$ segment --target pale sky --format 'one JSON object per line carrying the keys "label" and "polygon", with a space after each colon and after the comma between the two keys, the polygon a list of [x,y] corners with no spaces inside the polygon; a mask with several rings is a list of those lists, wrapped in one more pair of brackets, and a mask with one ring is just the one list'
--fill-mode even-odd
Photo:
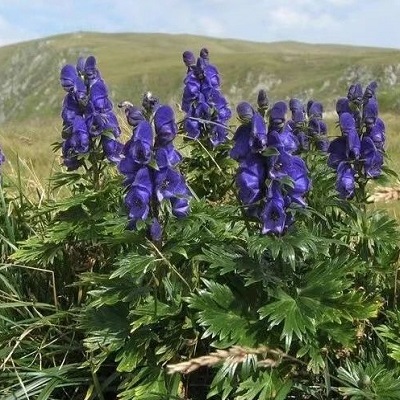
{"label": "pale sky", "polygon": [[51,36],[56,34],[83,31],[110,32],[139,32],[182,33],[265,42],[291,40],[309,43],[327,43],[360,45],[364,46],[400,48],[400,0],[61,0],[0,0],[0,46],[12,43]]}

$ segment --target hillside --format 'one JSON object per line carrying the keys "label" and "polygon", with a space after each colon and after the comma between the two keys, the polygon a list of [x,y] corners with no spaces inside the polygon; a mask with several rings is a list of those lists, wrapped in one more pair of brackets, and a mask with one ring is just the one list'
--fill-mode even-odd
{"label": "hillside", "polygon": [[196,53],[202,47],[209,47],[212,60],[219,68],[223,78],[223,89],[232,104],[244,99],[252,100],[260,87],[265,87],[274,100],[295,96],[305,99],[312,97],[324,102],[327,109],[331,108],[336,97],[343,95],[349,83],[359,79],[363,84],[374,78],[379,81],[381,103],[384,108],[400,110],[400,50],[324,45],[310,45],[292,42],[274,43],[257,43],[183,35],[149,34],[106,34],[79,33],[53,37],[0,48],[0,122],[5,122],[57,115],[63,94],[58,82],[59,68],[66,63],[74,63],[78,55],[95,54],[103,75],[111,90],[113,100],[117,102],[126,99],[135,100],[147,89],[157,94],[163,102],[179,101],[184,71],[180,56],[184,50],[190,49]]}
{"label": "hillside", "polygon": [[326,111],[333,111],[336,98],[346,94],[348,85],[356,81],[366,84],[373,79],[378,80],[381,111],[395,114],[400,112],[400,50],[330,45],[313,45],[295,42],[259,43],[185,35],[151,34],[117,34],[78,33],[51,37],[0,48],[0,144],[9,152],[17,152],[24,158],[33,160],[34,166],[48,166],[52,160],[51,143],[59,138],[60,127],[59,112],[64,93],[59,84],[59,70],[66,63],[75,63],[78,56],[95,55],[104,78],[110,88],[111,98],[115,104],[123,100],[138,102],[142,93],[149,90],[156,94],[163,102],[172,104],[179,103],[182,91],[182,81],[186,71],[180,58],[183,51],[189,49],[196,53],[203,47],[209,48],[212,63],[217,65],[222,76],[222,88],[233,108],[241,99],[254,102],[259,88],[266,88],[272,101],[296,97],[306,100],[312,98],[323,102]]}

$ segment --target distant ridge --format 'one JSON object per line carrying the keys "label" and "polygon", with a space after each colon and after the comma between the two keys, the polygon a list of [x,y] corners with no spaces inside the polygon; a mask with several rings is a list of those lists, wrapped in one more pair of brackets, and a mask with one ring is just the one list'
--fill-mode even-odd
{"label": "distant ridge", "polygon": [[232,105],[242,100],[255,101],[258,89],[266,88],[272,101],[297,97],[305,101],[312,98],[322,101],[328,111],[333,109],[336,98],[346,95],[348,84],[358,80],[364,85],[374,78],[379,84],[378,94],[382,110],[400,112],[400,50],[328,44],[321,45],[296,42],[280,42],[264,43],[178,34],[165,34],[121,33],[115,34],[76,32],[0,47],[0,123],[57,116],[64,93],[58,83],[60,67],[66,63],[74,63],[79,55],[95,55],[104,78],[110,88],[112,100],[116,103],[126,99],[136,103],[144,91],[151,90],[165,103],[179,103],[185,69],[181,61],[181,53],[188,48],[197,54],[201,47],[207,47],[210,52],[211,62],[217,65],[222,76],[224,92]]}

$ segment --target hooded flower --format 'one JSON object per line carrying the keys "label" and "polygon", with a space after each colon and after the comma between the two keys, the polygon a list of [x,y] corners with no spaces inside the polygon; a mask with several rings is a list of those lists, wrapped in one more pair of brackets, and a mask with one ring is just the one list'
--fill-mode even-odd
{"label": "hooded flower", "polygon": [[85,61],[84,70],[85,82],[88,87],[91,87],[97,80],[101,78],[99,70],[97,68],[97,62],[95,57],[93,56],[89,56]]}
{"label": "hooded flower", "polygon": [[133,163],[143,164],[147,164],[152,160],[153,133],[152,128],[150,124],[147,120],[142,120],[137,126],[135,130],[134,137],[125,144],[123,151],[123,153],[131,159]]}
{"label": "hooded flower", "polygon": [[370,137],[374,144],[375,144],[376,148],[382,151],[384,150],[385,140],[386,140],[385,135],[385,125],[383,121],[379,118],[377,118],[375,123],[372,127],[368,127],[366,133],[365,137]]}
{"label": "hooded flower", "polygon": [[251,151],[250,143],[251,127],[251,123],[247,123],[239,126],[236,131],[233,138],[234,144],[230,152],[230,156],[235,160],[240,162],[240,161],[244,160]]}
{"label": "hooded flower", "polygon": [[283,101],[277,101],[270,110],[269,117],[269,130],[275,130],[279,132],[283,127],[285,123],[286,119],[287,106],[285,102]]}
{"label": "hooded flower", "polygon": [[182,175],[177,171],[171,168],[166,167],[155,172],[155,177],[154,181],[156,193],[157,198],[160,202],[165,199],[170,199],[176,197],[183,197],[188,195],[188,189],[185,181]]}
{"label": "hooded flower", "polygon": [[174,113],[171,107],[166,105],[161,105],[163,106],[158,107],[154,115],[154,124],[156,136],[156,146],[161,145],[165,145],[169,143],[174,139],[176,135],[178,130],[177,125],[175,121]]}
{"label": "hooded flower", "polygon": [[71,92],[75,90],[77,79],[78,81],[78,75],[75,67],[71,65],[67,64],[61,69],[60,76],[60,82],[63,89],[67,92]]}
{"label": "hooded flower", "polygon": [[376,91],[378,86],[376,81],[373,81],[369,83],[366,88],[363,95],[363,104],[367,104],[369,100],[369,99],[373,98],[376,99]]}
{"label": "hooded flower", "polygon": [[189,201],[187,197],[172,197],[171,199],[172,213],[174,216],[180,219],[185,217],[188,216],[190,210]]}
{"label": "hooded flower", "polygon": [[303,159],[297,156],[293,156],[291,164],[288,168],[287,173],[288,177],[290,177],[292,181],[292,185],[289,185],[286,189],[287,194],[290,196],[292,202],[294,202],[302,206],[306,205],[304,198],[305,194],[311,189],[311,182],[308,176],[308,172],[307,167]]}
{"label": "hooded flower", "polygon": [[253,108],[250,103],[246,102],[241,102],[237,105],[236,110],[239,121],[242,123],[250,123],[252,120],[253,116],[255,112]]}
{"label": "hooded flower", "polygon": [[267,145],[267,128],[264,120],[262,116],[258,113],[254,113],[254,114],[251,120],[251,131],[249,143],[251,149],[254,153],[263,151]]}
{"label": "hooded flower", "polygon": [[256,207],[250,207],[262,199],[264,188],[264,184],[266,176],[264,161],[262,157],[258,155],[251,155],[240,166],[236,176],[236,184],[239,190],[239,197],[245,206],[250,206],[249,210],[249,214],[254,215],[255,213]]}
{"label": "hooded flower", "polygon": [[382,172],[383,161],[383,156],[382,152],[377,149],[374,143],[370,137],[364,137],[361,143],[361,156],[364,162],[363,168],[364,166],[365,176],[368,178],[376,178],[380,176]]}
{"label": "hooded flower", "polygon": [[339,121],[339,125],[342,132],[342,135],[346,137],[347,141],[347,154],[349,158],[354,159],[358,159],[360,154],[360,149],[361,145],[360,138],[355,125],[355,121],[353,117],[348,113],[344,113],[340,115]]}
{"label": "hooded flower", "polygon": [[344,161],[339,164],[337,171],[336,189],[339,193],[340,197],[348,199],[352,198],[354,196],[355,186],[355,173],[353,167],[347,162]]}
{"label": "hooded flower", "polygon": [[280,235],[284,232],[286,225],[286,220],[285,201],[279,186],[278,186],[274,181],[269,188],[267,197],[264,208],[261,213],[262,227],[261,234],[271,234]]}
{"label": "hooded flower", "polygon": [[372,97],[371,96],[366,103],[364,103],[362,115],[362,120],[367,129],[372,128],[375,124],[378,117],[378,104],[376,99]]}

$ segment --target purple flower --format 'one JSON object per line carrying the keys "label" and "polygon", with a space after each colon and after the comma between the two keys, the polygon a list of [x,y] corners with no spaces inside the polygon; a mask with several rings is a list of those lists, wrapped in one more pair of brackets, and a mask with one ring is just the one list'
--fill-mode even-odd
{"label": "purple flower", "polygon": [[188,112],[191,107],[191,104],[197,100],[200,94],[200,90],[201,86],[200,82],[195,76],[194,72],[190,72],[187,76],[184,81],[185,86],[184,87],[181,105],[181,107],[184,112]]}
{"label": "purple flower", "polygon": [[196,59],[194,55],[191,51],[184,51],[182,55],[182,59],[184,63],[188,68],[188,72],[190,71],[192,67],[196,64]]}
{"label": "purple flower", "polygon": [[377,118],[375,124],[371,127],[367,128],[366,135],[364,135],[371,138],[371,139],[374,143],[377,149],[381,150],[382,151],[384,150],[385,138],[385,125],[383,121],[379,118]]}
{"label": "purple flower", "polygon": [[283,127],[286,120],[287,104],[283,101],[277,101],[273,106],[270,111],[269,118],[269,129],[272,130],[277,130],[279,131]]}
{"label": "purple flower", "polygon": [[300,113],[304,114],[304,107],[302,103],[299,99],[295,98],[291,98],[289,102],[289,108],[292,113],[292,115],[297,112],[302,112]]}
{"label": "purple flower", "polygon": [[299,146],[299,142],[296,136],[294,135],[290,125],[286,125],[279,134],[277,131],[272,131],[268,132],[268,146],[278,147],[281,146],[284,151],[288,153],[292,153],[298,150]]}
{"label": "purple flower", "polygon": [[368,103],[369,99],[374,98],[374,99],[376,98],[376,94],[377,86],[378,86],[376,81],[373,81],[369,83],[366,88],[363,95],[363,104],[364,104]]}
{"label": "purple flower", "polygon": [[125,114],[127,121],[130,126],[136,127],[141,121],[145,120],[145,116],[144,118],[142,111],[139,108],[132,105],[130,105],[125,108]]}
{"label": "purple flower", "polygon": [[158,171],[155,171],[155,177],[154,181],[156,194],[158,201],[160,202],[164,199],[170,199],[174,197],[183,197],[188,195],[188,189],[185,181],[182,175],[177,171],[171,168],[163,168]]}
{"label": "purple flower", "polygon": [[344,161],[339,164],[337,171],[336,189],[341,197],[346,199],[350,199],[354,196],[355,186],[355,175],[354,170],[350,163]]}
{"label": "purple flower", "polygon": [[84,77],[84,71],[86,59],[84,57],[80,56],[81,57],[78,57],[76,65],[76,70],[81,79],[85,78]]}
{"label": "purple flower", "polygon": [[267,128],[264,120],[262,116],[258,113],[254,113],[254,114],[251,120],[251,131],[249,143],[250,147],[253,152],[258,152],[262,151],[266,148],[267,144]]}
{"label": "purple flower", "polygon": [[250,155],[241,165],[238,170],[236,177],[236,184],[239,190],[239,198],[245,206],[250,206],[247,212],[251,215],[257,215],[257,207],[256,203],[261,200],[264,193],[264,183],[266,176],[265,165],[262,156],[256,155]]}
{"label": "purple flower", "polygon": [[311,188],[311,182],[308,176],[308,172],[307,167],[303,159],[297,156],[293,156],[292,161],[287,171],[287,175],[291,178],[293,186],[289,186],[286,190],[289,196],[291,201],[295,202],[302,206],[307,205],[303,197]]}
{"label": "purple flower", "polygon": [[60,76],[60,81],[61,85],[66,92],[70,92],[75,90],[76,83],[79,78],[75,67],[72,65],[67,64],[61,69]]}
{"label": "purple flower", "polygon": [[348,92],[347,97],[351,103],[353,103],[358,106],[360,106],[362,102],[363,96],[363,92],[362,87],[360,83],[355,83],[357,84],[352,84],[349,88]]}
{"label": "purple flower", "polygon": [[313,117],[309,120],[308,124],[308,128],[310,135],[314,137],[317,149],[323,152],[327,152],[329,147],[329,139],[326,137],[327,133],[327,128],[326,124],[322,119]]}
{"label": "purple flower", "polygon": [[97,80],[90,88],[89,98],[95,111],[99,113],[107,113],[112,110],[113,106],[111,102],[108,97],[108,90],[103,80]]}
{"label": "purple flower", "polygon": [[368,178],[376,178],[380,176],[382,172],[383,161],[383,154],[376,147],[370,137],[364,137],[361,143],[361,156],[364,161],[364,166],[365,176]]}
{"label": "purple flower", "polygon": [[293,160],[294,160],[294,156],[284,151],[281,147],[279,150],[279,154],[270,156],[268,160],[269,164],[269,178],[273,180],[278,180],[283,178],[287,176],[290,169],[291,169]]}
{"label": "purple flower", "polygon": [[100,74],[98,69],[97,68],[97,62],[95,57],[93,56],[89,56],[85,61],[84,70],[85,82],[88,87],[91,87],[99,78],[100,80]]}
{"label": "purple flower", "polygon": [[310,106],[308,112],[309,118],[322,118],[323,114],[323,106],[321,103],[314,101]]}
{"label": "purple flower", "polygon": [[372,97],[368,99],[366,103],[364,103],[362,115],[362,120],[364,124],[367,128],[370,128],[375,125],[376,121],[378,117],[378,104],[376,99]]}
{"label": "purple flower", "polygon": [[255,112],[253,108],[250,103],[246,102],[241,102],[236,106],[236,111],[238,115],[238,119],[243,123],[250,123]]}
{"label": "purple flower", "polygon": [[347,139],[347,153],[349,158],[358,159],[360,154],[360,150],[361,144],[359,135],[356,129],[354,117],[348,113],[341,114],[339,119],[339,123],[342,133]]}
{"label": "purple flower", "polygon": [[233,138],[234,144],[230,152],[230,157],[236,160],[236,161],[240,161],[244,160],[251,151],[250,145],[251,125],[249,124],[241,124],[237,129],[235,133]]}
{"label": "purple flower", "polygon": [[102,136],[101,141],[102,146],[104,154],[108,160],[112,162],[117,163],[121,160],[121,155],[123,148],[123,144],[118,141],[114,139],[112,139],[106,136]]}
{"label": "purple flower", "polygon": [[182,158],[181,154],[177,151],[172,143],[169,143],[165,145],[155,149],[155,158],[158,168],[174,167],[181,162]]}
{"label": "purple flower", "polygon": [[69,92],[64,98],[62,106],[61,116],[64,124],[67,129],[72,127],[74,120],[76,116],[83,116],[82,110],[73,92]]}
{"label": "purple flower", "polygon": [[185,217],[189,214],[190,208],[188,198],[184,197],[173,197],[169,200],[171,201],[172,213],[174,216],[180,219]]}
{"label": "purple flower", "polygon": [[145,189],[139,186],[131,186],[128,191],[125,197],[125,204],[128,210],[130,222],[133,223],[133,228],[136,228],[136,222],[140,220],[144,220],[148,217],[150,209],[150,193]]}
{"label": "purple flower", "polygon": [[284,232],[286,225],[286,219],[285,202],[281,191],[279,185],[274,182],[273,181],[269,189],[268,194],[264,208],[261,213],[262,227],[261,234],[271,234],[280,235]]}
{"label": "purple flower", "polygon": [[175,120],[174,112],[171,106],[163,105],[158,107],[154,115],[154,122],[156,137],[156,145],[163,145],[167,144],[172,141],[175,137],[178,129]]}
{"label": "purple flower", "polygon": [[152,127],[148,121],[144,120],[139,123],[136,128],[133,139],[130,139],[125,145],[123,149],[123,153],[126,157],[130,157],[133,162],[140,164],[147,164],[151,161],[152,157],[153,135]]}
{"label": "purple flower", "polygon": [[73,123],[72,130],[72,135],[75,139],[74,146],[74,150],[76,153],[83,154],[87,153],[89,151],[90,143],[90,139],[86,124],[84,119],[80,116],[76,116]]}
{"label": "purple flower", "polygon": [[339,98],[336,103],[336,111],[339,116],[344,113],[352,113],[351,108],[350,110],[349,100],[346,98]]}

